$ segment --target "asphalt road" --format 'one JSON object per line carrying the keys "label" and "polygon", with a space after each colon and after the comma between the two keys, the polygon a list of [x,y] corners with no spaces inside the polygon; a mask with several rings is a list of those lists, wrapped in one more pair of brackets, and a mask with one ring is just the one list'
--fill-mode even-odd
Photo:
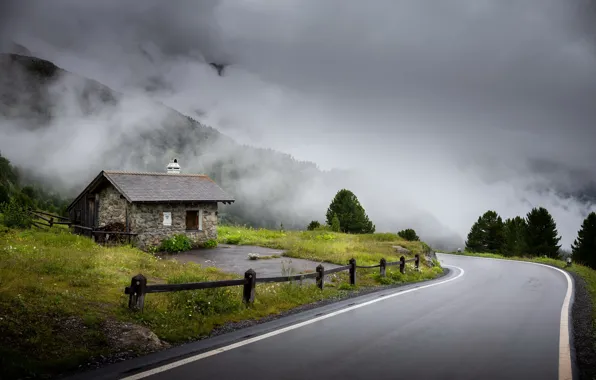
{"label": "asphalt road", "polygon": [[[156,366],[141,368],[126,375],[131,379],[303,379],[310,378],[333,379],[525,379],[563,379],[559,375],[559,340],[562,308],[568,285],[565,275],[552,268],[510,261],[500,261],[449,255],[439,255],[440,262],[450,266],[451,273],[437,281],[356,298],[323,310],[317,310],[262,326],[251,328],[184,347],[186,358],[182,365],[171,358],[162,357],[173,367]],[[399,294],[385,299],[379,295]],[[153,355],[153,363],[163,352]]]}

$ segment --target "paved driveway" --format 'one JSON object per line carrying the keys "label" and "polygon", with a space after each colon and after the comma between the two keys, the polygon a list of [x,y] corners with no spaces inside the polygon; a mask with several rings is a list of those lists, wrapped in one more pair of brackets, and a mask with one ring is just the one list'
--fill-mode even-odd
{"label": "paved driveway", "polygon": [[[248,253],[257,253],[262,256],[283,255],[284,251],[267,248],[252,246],[241,246],[221,244],[216,248],[195,250],[174,255],[164,255],[163,258],[172,258],[182,262],[194,262],[206,266],[214,266],[226,272],[233,273],[244,274],[247,270],[252,268],[256,272],[258,277],[269,277],[308,272],[314,272],[319,262],[301,259],[284,257],[268,259],[248,260]],[[331,269],[339,266],[328,263],[323,263],[325,269]]]}

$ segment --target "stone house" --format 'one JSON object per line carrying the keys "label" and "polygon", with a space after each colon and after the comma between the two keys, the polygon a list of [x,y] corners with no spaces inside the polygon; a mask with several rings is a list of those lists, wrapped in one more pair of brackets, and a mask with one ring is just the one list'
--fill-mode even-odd
{"label": "stone house", "polygon": [[93,230],[109,225],[120,224],[126,232],[136,234],[135,239],[137,246],[142,249],[159,244],[164,239],[176,234],[185,234],[197,245],[212,239],[217,239],[218,203],[230,204],[235,200],[206,175],[190,174],[181,174],[177,159],[168,165],[165,173],[152,173],[103,170],[75,199],[67,209],[76,232],[81,232],[94,236]]}

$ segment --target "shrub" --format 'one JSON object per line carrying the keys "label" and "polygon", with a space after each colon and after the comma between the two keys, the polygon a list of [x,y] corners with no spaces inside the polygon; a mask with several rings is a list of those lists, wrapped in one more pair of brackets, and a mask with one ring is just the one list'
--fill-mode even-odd
{"label": "shrub", "polygon": [[169,238],[163,240],[160,246],[160,250],[163,251],[173,253],[177,253],[185,251],[192,249],[192,243],[190,239],[186,235],[182,234],[177,234]]}
{"label": "shrub", "polygon": [[333,217],[331,223],[331,230],[334,232],[340,232],[341,228],[340,222],[339,219],[336,214],[333,214]]}
{"label": "shrub", "polygon": [[320,222],[314,220],[312,221],[311,221],[307,227],[308,232],[309,231],[313,231],[321,227],[321,226]]}
{"label": "shrub", "polygon": [[399,236],[408,241],[418,241],[420,240],[414,229],[405,229],[403,230],[402,230],[397,233],[398,235]]}
{"label": "shrub", "polygon": [[31,219],[28,213],[26,212],[25,207],[20,204],[17,199],[11,197],[11,200],[7,203],[0,205],[0,210],[3,214],[3,222],[7,227],[12,228],[30,228],[31,224]]}
{"label": "shrub", "polygon": [[208,240],[202,244],[202,247],[205,248],[213,248],[217,247],[218,244],[217,241],[213,239],[210,239]]}

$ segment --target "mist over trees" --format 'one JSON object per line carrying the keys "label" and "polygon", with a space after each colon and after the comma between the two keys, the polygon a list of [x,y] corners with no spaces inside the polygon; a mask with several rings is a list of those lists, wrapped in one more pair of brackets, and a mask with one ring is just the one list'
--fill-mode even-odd
{"label": "mist over trees", "polygon": [[[39,150],[35,141],[46,138],[55,140],[55,131],[70,128],[73,141],[69,146],[70,154],[81,157],[75,161],[30,160],[28,156],[19,160],[11,158],[19,169],[21,185],[34,184],[35,190],[25,194],[30,196],[42,192],[42,188],[58,192],[65,198],[73,198],[103,169],[161,172],[172,158],[177,157],[184,173],[205,173],[236,198],[235,204],[221,206],[220,217],[221,223],[242,224],[267,228],[276,228],[282,223],[289,229],[302,228],[317,212],[305,206],[309,191],[317,191],[313,183],[332,191],[326,184],[325,175],[314,163],[296,160],[292,156],[272,150],[241,145],[218,131],[161,104],[119,93],[97,82],[70,73],[45,60],[11,54],[0,54],[0,119],[4,117],[3,132],[22,135],[23,152]],[[36,151],[37,155],[52,156],[55,151]],[[4,187],[0,189],[0,197],[7,198],[7,191]],[[321,200],[320,206],[324,207],[325,201]],[[92,140],[97,136],[100,143]]]}
{"label": "mist over trees", "polygon": [[466,250],[470,252],[502,254],[506,256],[546,256],[552,258],[558,258],[561,253],[560,238],[554,217],[543,207],[535,207],[523,218],[519,216],[507,219],[504,223],[496,211],[490,210],[481,215],[471,228],[466,241]]}

